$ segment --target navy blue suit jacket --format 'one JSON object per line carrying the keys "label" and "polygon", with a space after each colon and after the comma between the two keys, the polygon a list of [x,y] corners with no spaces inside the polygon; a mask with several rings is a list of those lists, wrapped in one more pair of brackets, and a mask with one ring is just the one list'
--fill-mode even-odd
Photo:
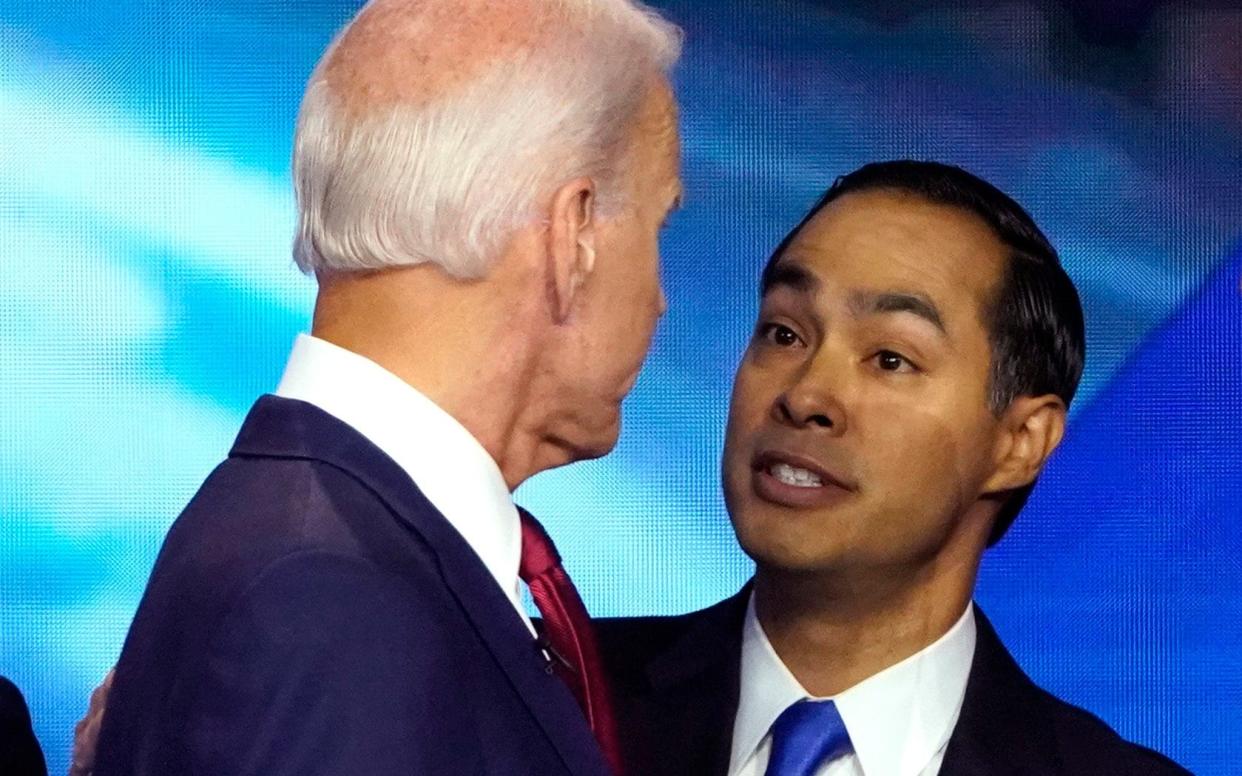
{"label": "navy blue suit jacket", "polygon": [[101,731],[95,776],[133,775],[224,776],[297,774],[599,776],[608,772],[579,708],[562,682],[550,673],[529,632],[478,557],[398,465],[350,427],[307,403],[267,396],[254,405],[227,460],[214,471],[169,531],[123,648]]}
{"label": "navy blue suit jacket", "polygon": [[42,751],[34,734],[30,714],[24,698],[18,688],[5,677],[0,676],[0,774],[7,776],[46,776],[46,766]]}
{"label": "navy blue suit jacket", "polygon": [[[739,701],[741,644],[750,585],[737,595],[705,610],[675,617],[632,618],[596,621],[604,658],[611,672],[630,773],[646,776],[725,776],[729,765],[733,726]],[[980,609],[976,606],[977,641],[960,716],[950,738],[939,776],[1185,776],[1187,772],[1158,753],[1125,741],[1094,715],[1057,699],[1035,685],[1017,665]]]}

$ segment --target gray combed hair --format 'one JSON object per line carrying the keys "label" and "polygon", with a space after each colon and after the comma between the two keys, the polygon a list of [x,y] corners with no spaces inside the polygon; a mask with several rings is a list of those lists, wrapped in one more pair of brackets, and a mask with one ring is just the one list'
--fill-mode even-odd
{"label": "gray combed hair", "polygon": [[613,215],[626,204],[626,140],[655,76],[667,73],[681,54],[681,31],[651,10],[631,0],[549,0],[544,4],[558,22],[542,25],[538,45],[504,61],[494,62],[464,86],[419,104],[394,103],[358,117],[350,115],[323,75],[324,65],[348,29],[342,31],[322,59],[306,89],[296,130],[293,169],[299,219],[293,253],[303,272],[369,270],[434,263],[453,276],[466,279],[483,277],[514,231],[538,218],[538,205],[564,182],[583,175],[595,181],[599,216]]}

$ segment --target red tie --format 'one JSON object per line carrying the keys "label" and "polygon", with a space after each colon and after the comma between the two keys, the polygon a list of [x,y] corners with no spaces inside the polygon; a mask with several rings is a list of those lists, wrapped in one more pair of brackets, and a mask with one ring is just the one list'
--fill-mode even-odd
{"label": "red tie", "polygon": [[529,587],[533,599],[541,613],[545,635],[554,657],[558,675],[565,681],[581,707],[606,759],[617,774],[622,774],[620,748],[614,711],[611,704],[599,651],[587,611],[576,589],[563,567],[553,542],[536,519],[520,507],[522,547],[519,575]]}

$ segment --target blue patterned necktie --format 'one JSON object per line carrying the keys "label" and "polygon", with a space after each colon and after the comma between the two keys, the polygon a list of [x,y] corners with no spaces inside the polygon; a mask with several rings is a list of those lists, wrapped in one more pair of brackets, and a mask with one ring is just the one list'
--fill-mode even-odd
{"label": "blue patterned necktie", "polygon": [[843,720],[832,701],[801,700],[788,707],[777,719],[772,727],[772,750],[765,776],[812,776],[822,764],[852,750],[852,745]]}

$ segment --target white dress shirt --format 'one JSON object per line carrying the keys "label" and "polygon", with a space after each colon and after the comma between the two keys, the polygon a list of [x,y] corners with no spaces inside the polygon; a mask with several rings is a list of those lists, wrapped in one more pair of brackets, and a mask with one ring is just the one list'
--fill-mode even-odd
{"label": "white dress shirt", "polygon": [[409,384],[371,360],[311,335],[297,336],[276,396],[308,402],[355,429],[395,461],[473,549],[533,634],[534,629],[521,601],[518,571],[521,551],[520,520],[510,491],[496,462],[479,442],[458,421]]}
{"label": "white dress shirt", "polygon": [[[853,752],[821,765],[815,776],[934,776],[938,773],[952,732],[961,710],[977,637],[972,604],[945,635],[921,651],[833,697],[853,744]],[[811,698],[777,655],[758,620],[752,595],[745,618],[742,646],[739,705],[734,725],[729,776],[764,776],[772,747],[771,726],[785,709],[799,700]]]}

